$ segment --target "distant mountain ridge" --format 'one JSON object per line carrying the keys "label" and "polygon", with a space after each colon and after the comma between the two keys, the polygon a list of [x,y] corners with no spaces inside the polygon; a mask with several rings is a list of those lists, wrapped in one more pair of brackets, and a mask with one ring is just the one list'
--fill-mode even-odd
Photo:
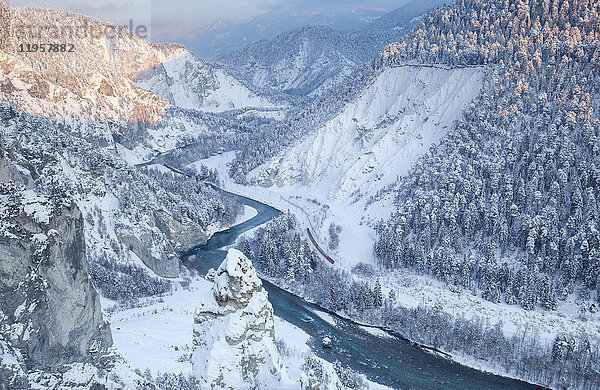
{"label": "distant mountain ridge", "polygon": [[[307,0],[294,2],[290,0],[287,5],[279,9],[257,16],[241,20],[220,20],[192,31],[182,39],[175,39],[203,59],[213,60],[219,56],[234,52],[241,49],[246,45],[261,40],[270,39],[277,35],[305,25],[325,25],[338,30],[359,29],[387,12],[383,9],[375,9],[358,5],[348,8],[342,7],[331,10],[327,2],[310,5]],[[313,12],[306,12],[308,6]],[[388,3],[399,2],[392,0]],[[393,5],[386,8],[393,9]]]}
{"label": "distant mountain ridge", "polygon": [[244,80],[251,86],[274,93],[282,93],[295,97],[307,97],[311,99],[337,84],[354,71],[383,51],[387,44],[394,42],[404,33],[408,31],[427,10],[444,2],[439,0],[429,0],[410,3],[375,20],[363,28],[356,30],[339,30],[326,26],[316,25],[300,27],[292,31],[280,34],[273,38],[252,43],[235,52],[217,57],[217,61],[224,63],[227,69],[239,79]]}
{"label": "distant mountain ridge", "polygon": [[220,66],[203,60],[195,56],[190,52],[182,56],[148,69],[138,74],[135,80],[137,85],[152,91],[168,101],[172,105],[183,108],[215,113],[233,110],[252,108],[264,109],[268,111],[284,108],[281,104],[277,104],[249,89]]}

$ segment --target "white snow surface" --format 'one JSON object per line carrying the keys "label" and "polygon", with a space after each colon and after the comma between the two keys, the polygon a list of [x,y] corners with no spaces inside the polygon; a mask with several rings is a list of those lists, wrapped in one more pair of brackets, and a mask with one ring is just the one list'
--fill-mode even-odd
{"label": "white snow surface", "polygon": [[[128,363],[131,369],[137,368],[143,372],[148,368],[153,376],[166,372],[192,374],[193,329],[195,309],[199,299],[213,295],[212,283],[198,276],[191,276],[189,287],[183,288],[179,285],[184,279],[180,277],[178,285],[172,294],[161,297],[156,297],[139,300],[139,306],[104,314],[110,321],[115,346]],[[299,328],[278,317],[274,317],[275,337],[285,348],[281,353],[281,358],[291,382],[290,387],[299,390],[301,378],[306,375],[301,368],[306,357],[310,356],[322,362],[329,375],[330,383],[322,384],[322,389],[336,389],[335,385],[339,383],[332,364],[315,356],[308,345],[311,337]],[[113,301],[102,297],[102,307],[106,309],[114,305]],[[369,389],[386,389],[388,388],[371,382],[367,382]]]}
{"label": "white snow surface", "polygon": [[336,322],[333,316],[328,313],[318,310],[313,310],[313,314],[314,313],[326,322],[331,325],[335,327],[336,326]]}
{"label": "white snow surface", "polygon": [[187,167],[199,170],[203,164],[205,166],[209,169],[214,169],[218,170],[220,179],[224,180],[228,180],[230,176],[226,175],[227,164],[233,160],[237,152],[235,151],[230,151],[224,153],[215,155],[205,159],[203,159],[188,165]]}
{"label": "white snow surface", "polygon": [[243,214],[239,215],[234,225],[240,224],[245,222],[253,218],[257,215],[258,215],[258,211],[254,208],[250,206],[246,205],[244,205],[243,210]]}
{"label": "white snow surface", "polygon": [[390,339],[394,339],[394,336],[390,335],[389,333],[382,329],[368,326],[361,326],[361,329],[370,334],[377,337]]}
{"label": "white snow surface", "polygon": [[206,62],[190,53],[164,63],[155,68],[142,73],[136,80],[137,85],[150,90],[167,100],[173,105],[184,108],[216,113],[231,110],[248,109],[253,108],[268,111],[276,111],[282,107],[251,91],[219,66]]}
{"label": "white snow surface", "polygon": [[216,272],[213,288],[213,292],[215,296],[224,301],[235,299],[239,300],[243,304],[248,302],[247,294],[252,294],[256,291],[262,291],[262,283],[257,274],[251,262],[243,253],[236,249],[229,249],[226,257]]}
{"label": "white snow surface", "polygon": [[[27,376],[29,381],[29,386],[33,389],[45,390],[49,389],[58,390],[89,389],[99,385],[111,390],[125,390],[142,388],[146,388],[144,384],[149,385],[146,381],[132,371],[133,370],[118,358],[109,372],[101,370],[89,363],[75,363],[63,366],[60,372],[51,373],[40,371],[29,372]],[[117,353],[113,349],[112,353]]]}
{"label": "white snow surface", "polygon": [[[124,310],[105,314],[110,321],[114,345],[133,368],[139,368],[142,372],[149,369],[155,377],[158,372],[181,372],[189,376],[192,372],[191,362],[193,321],[195,305],[199,297],[211,294],[211,284],[202,278],[194,277],[191,282],[189,287],[185,289],[180,286],[170,295],[159,298],[152,298],[141,300],[139,307],[131,308]],[[105,309],[112,306],[109,300],[102,298],[102,306]]]}
{"label": "white snow surface", "polygon": [[48,224],[50,216],[51,211],[48,205],[49,201],[44,195],[38,194],[33,190],[26,190],[21,193],[24,212],[28,215],[33,216],[35,220],[41,223]]}
{"label": "white snow surface", "polygon": [[343,111],[298,145],[281,153],[268,167],[270,172],[276,171],[276,181],[279,186],[298,184],[309,187],[326,196],[328,200],[341,201],[349,200],[355,193],[369,195],[395,180],[397,176],[405,174],[418,157],[424,153],[446,133],[454,121],[459,118],[465,105],[476,97],[481,87],[483,72],[477,68],[461,68],[448,70],[439,68],[405,66],[384,70],[359,98],[345,107]]}

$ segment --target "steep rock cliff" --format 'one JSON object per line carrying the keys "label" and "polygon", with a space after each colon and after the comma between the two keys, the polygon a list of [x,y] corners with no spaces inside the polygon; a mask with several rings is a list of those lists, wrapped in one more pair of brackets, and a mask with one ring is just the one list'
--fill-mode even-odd
{"label": "steep rock cliff", "polygon": [[273,309],[251,262],[238,250],[230,249],[226,258],[215,273],[211,273],[214,278],[213,295],[204,298],[196,310],[194,325],[194,339],[193,370],[197,378],[206,386],[212,388],[250,389],[263,388],[282,388],[290,385],[288,377],[275,344]]}
{"label": "steep rock cliff", "polygon": [[54,369],[68,363],[91,361],[100,356],[112,343],[110,329],[102,318],[99,297],[89,279],[87,265],[82,214],[74,202],[67,199],[56,199],[46,194],[25,188],[23,184],[31,181],[31,175],[25,167],[14,164],[4,155],[0,162],[0,198],[0,268],[0,315],[1,319],[0,330],[1,337],[21,353],[27,369]]}

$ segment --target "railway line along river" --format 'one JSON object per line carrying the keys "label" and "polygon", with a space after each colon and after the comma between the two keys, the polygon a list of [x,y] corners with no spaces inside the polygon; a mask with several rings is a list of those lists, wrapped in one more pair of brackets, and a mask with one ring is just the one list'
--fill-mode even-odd
{"label": "railway line along river", "polygon": [[[433,353],[398,335],[391,334],[380,336],[366,330],[358,324],[329,312],[326,316],[316,314],[324,310],[282,289],[263,279],[263,284],[268,293],[276,316],[300,328],[312,337],[312,348],[316,354],[331,362],[338,361],[366,375],[370,380],[398,389],[472,390],[487,389],[536,389],[536,386],[525,382],[476,370],[453,361],[442,354]],[[225,248],[235,243],[240,234],[264,224],[281,212],[267,205],[245,197],[233,194],[244,204],[256,209],[258,213],[255,217],[245,222],[215,234],[205,245],[198,246],[181,255],[184,264],[204,274],[211,268],[217,268],[226,256]],[[329,337],[332,341],[332,348],[322,348],[321,341],[323,337]]]}

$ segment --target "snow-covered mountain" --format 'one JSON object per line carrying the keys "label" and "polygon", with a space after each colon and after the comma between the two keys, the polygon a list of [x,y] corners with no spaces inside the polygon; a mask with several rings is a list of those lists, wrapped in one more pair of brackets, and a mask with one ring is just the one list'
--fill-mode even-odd
{"label": "snow-covered mountain", "polygon": [[[164,114],[169,105],[208,112],[220,112],[234,110],[261,112],[270,117],[281,115],[280,110],[285,107],[284,103],[274,103],[250,90],[220,67],[200,60],[179,44],[155,44],[130,33],[124,26],[95,20],[81,15],[39,7],[11,7],[1,3],[0,17],[6,29],[15,34],[7,34],[0,48],[0,101],[34,115],[72,120],[109,121],[114,122],[156,124]],[[40,34],[37,45],[55,42],[53,31],[75,31],[79,35],[73,42],[73,52],[49,53],[46,47],[33,52],[19,52],[19,44],[29,41],[30,30],[20,29],[17,20],[28,20]]]}
{"label": "snow-covered mountain", "polygon": [[[478,96],[486,70],[479,67],[450,68],[441,66],[406,65],[394,67],[385,67],[375,71],[366,85],[353,87],[358,89],[338,113],[291,146],[284,149],[269,161],[248,174],[249,180],[274,189],[292,202],[281,205],[298,211],[303,223],[312,228],[322,239],[329,238],[328,228],[332,223],[341,228],[339,251],[333,252],[349,265],[358,261],[373,261],[372,247],[373,225],[357,227],[365,222],[376,222],[393,210],[393,201],[389,198],[371,204],[370,198],[396,182],[397,178],[407,173],[413,163],[448,132],[461,114],[465,106]],[[327,213],[320,208],[322,204],[327,206]]]}
{"label": "snow-covered mountain", "polygon": [[387,42],[382,42],[375,37],[368,36],[361,34],[338,31],[326,26],[305,26],[290,32],[284,33],[269,40],[252,43],[235,53],[220,57],[217,60],[224,62],[232,72],[258,88],[285,93],[295,96],[314,96],[339,82],[381,50]]}
{"label": "snow-covered mountain", "polygon": [[[1,23],[10,33],[5,35],[0,52],[1,69],[0,74],[0,102],[12,105],[31,114],[69,119],[100,120],[155,123],[164,112],[167,102],[156,95],[135,85],[132,78],[143,70],[187,53],[181,46],[169,44],[154,44],[126,31],[122,26],[95,20],[85,16],[40,7],[9,7],[4,2],[0,4]],[[19,52],[20,44],[31,42],[30,34],[36,34],[36,45],[55,43],[57,32],[64,32],[68,35],[68,31],[76,31],[79,37],[71,40],[74,51],[65,46],[65,52],[51,53],[49,47],[39,48],[34,52]],[[18,21],[27,20],[32,31],[19,27]]]}
{"label": "snow-covered mountain", "polygon": [[220,56],[216,59],[224,64],[235,76],[246,81],[249,85],[275,93],[281,92],[296,97],[306,97],[313,98],[340,82],[351,73],[369,61],[382,51],[386,45],[397,40],[399,36],[408,31],[427,10],[443,2],[439,0],[430,0],[410,3],[403,7],[382,16],[359,30],[339,30],[328,26],[312,25],[300,27],[294,30],[280,34],[271,39],[256,41],[235,52]]}
{"label": "snow-covered mountain", "polygon": [[[160,164],[140,164],[140,157],[195,142],[210,152],[224,139],[233,144],[245,129],[273,120],[247,111],[275,112],[281,108],[250,92],[226,72],[202,62],[178,45],[156,45],[131,36],[117,37],[108,32],[116,26],[66,12],[37,8],[10,8],[1,3],[0,23],[26,19],[41,25],[46,22],[59,29],[89,25],[104,32],[99,35],[81,38],[72,57],[66,53],[47,58],[40,53],[23,54],[14,51],[15,41],[0,41],[0,79],[3,84],[0,105],[0,250],[4,255],[0,275],[0,387],[51,387],[60,382],[80,389],[101,383],[112,388],[153,388],[149,381],[132,372],[114,348],[100,306],[127,307],[186,285],[181,278],[178,253],[205,242],[214,232],[234,224],[241,209],[240,202],[205,183],[206,177],[191,177],[170,172]],[[241,368],[237,383],[252,377],[258,385],[271,377],[275,386],[287,382],[273,337],[273,315],[264,290],[260,288],[233,296],[236,308],[243,306],[246,293],[253,295],[245,310],[226,318],[234,326],[220,329],[236,335],[240,324],[246,324],[252,336],[236,350],[239,354],[219,362],[222,368],[238,361]],[[162,93],[167,99],[134,83],[141,72]],[[301,377],[302,362],[294,362],[296,378]],[[256,367],[266,358],[272,363]],[[43,35],[42,42],[48,42],[52,37]]]}
{"label": "snow-covered mountain", "polygon": [[275,112],[283,107],[250,90],[220,66],[204,61],[187,52],[185,55],[163,63],[140,73],[135,80],[137,85],[152,91],[175,106],[207,112],[221,112],[233,110],[256,110],[270,112]]}

